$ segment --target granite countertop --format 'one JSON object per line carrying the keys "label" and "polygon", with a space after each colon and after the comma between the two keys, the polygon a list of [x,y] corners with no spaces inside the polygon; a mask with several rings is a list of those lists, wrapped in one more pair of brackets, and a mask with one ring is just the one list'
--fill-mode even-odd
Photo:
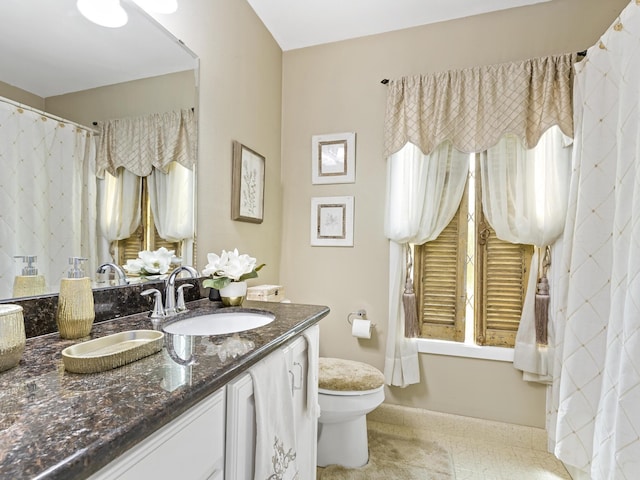
{"label": "granite countertop", "polygon": [[[202,400],[265,356],[326,316],[330,309],[322,306],[247,301],[245,307],[271,311],[277,318],[266,326],[250,331],[238,333],[239,338],[253,345],[253,349],[235,358],[220,352],[222,343],[233,335],[191,337],[197,364],[183,367],[172,360],[164,347],[160,352],[123,367],[97,374],[76,374],[65,371],[60,353],[65,347],[84,341],[127,330],[152,329],[146,313],[129,316],[94,324],[90,337],[74,340],[62,340],[57,332],[28,339],[24,354],[18,367],[0,373],[0,477],[14,480],[26,478],[69,479],[86,478],[146,437]],[[180,315],[189,316],[205,313],[221,307],[219,303],[204,299],[188,303],[189,311]]]}

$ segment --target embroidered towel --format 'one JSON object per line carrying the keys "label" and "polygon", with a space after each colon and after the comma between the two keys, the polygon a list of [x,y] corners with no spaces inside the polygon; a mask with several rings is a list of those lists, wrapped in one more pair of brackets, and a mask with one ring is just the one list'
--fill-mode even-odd
{"label": "embroidered towel", "polygon": [[320,415],[320,407],[317,400],[318,396],[318,389],[319,381],[318,374],[319,370],[318,353],[318,335],[310,332],[313,331],[318,331],[312,327],[303,333],[303,335],[307,343],[308,366],[307,379],[307,414],[313,418],[318,418]]}
{"label": "embroidered towel", "polygon": [[253,383],[256,418],[256,436],[255,469],[254,480],[299,480],[296,459],[296,444],[292,397],[288,371],[283,352],[278,350],[251,368],[250,372]]}

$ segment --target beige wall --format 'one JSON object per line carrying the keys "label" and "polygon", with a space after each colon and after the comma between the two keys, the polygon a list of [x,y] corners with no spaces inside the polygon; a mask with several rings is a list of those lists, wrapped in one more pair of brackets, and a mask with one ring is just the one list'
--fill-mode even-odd
{"label": "beige wall", "polygon": [[[282,198],[281,171],[281,93],[282,51],[247,3],[236,0],[193,0],[180,2],[179,10],[175,14],[164,16],[158,14],[155,18],[198,55],[200,60],[199,109],[199,155],[197,195],[198,265],[202,268],[206,263],[206,253],[237,247],[241,252],[250,254],[267,265],[253,283],[278,283],[280,276]],[[264,222],[260,224],[232,221],[230,215],[232,140],[237,140],[266,157],[266,184]]]}
{"label": "beige wall", "polygon": [[[382,142],[386,87],[380,84],[381,79],[524,59],[539,56],[583,50],[594,44],[626,4],[628,0],[556,0],[547,3],[327,45],[285,52],[283,63],[283,253],[281,279],[290,298],[297,302],[328,304],[332,311],[321,323],[321,354],[365,361],[383,369],[388,303],[388,245],[383,232],[385,181],[385,163],[382,157]],[[387,402],[426,408],[439,411],[542,427],[544,423],[545,387],[524,383],[510,363],[421,354],[420,359],[423,383],[405,389],[387,388]],[[310,148],[312,135],[348,131],[357,132],[356,184],[311,186]],[[309,247],[311,196],[355,195],[355,246],[351,248]],[[373,340],[357,340],[349,335],[347,313],[364,307],[377,326]]]}
{"label": "beige wall", "polygon": [[44,106],[45,102],[44,98],[38,96],[26,91],[1,81],[0,82],[0,96],[7,98],[19,103],[33,107],[40,110],[44,110]]}

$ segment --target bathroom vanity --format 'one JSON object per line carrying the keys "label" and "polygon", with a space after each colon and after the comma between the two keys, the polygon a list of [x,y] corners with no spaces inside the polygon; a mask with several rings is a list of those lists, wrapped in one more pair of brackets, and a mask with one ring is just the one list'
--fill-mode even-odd
{"label": "bathroom vanity", "polygon": [[[284,351],[290,378],[298,431],[298,465],[302,478],[315,478],[316,424],[306,412],[307,404],[306,380],[309,342],[314,342],[317,356],[318,321],[329,313],[329,308],[320,306],[256,302],[246,302],[246,306],[272,312],[277,318],[265,327],[236,334],[248,347],[246,352],[235,357],[225,346],[233,335],[184,337],[176,345],[177,351],[194,355],[196,364],[183,366],[172,360],[166,349],[123,367],[96,374],[75,374],[64,371],[60,351],[78,341],[61,339],[57,333],[30,338],[19,366],[0,374],[0,478],[92,479],[135,478],[245,478],[233,473],[250,469],[255,447],[252,387],[249,373],[251,366],[277,351]],[[125,330],[148,329],[152,326],[145,312],[95,324],[88,340]],[[203,313],[219,308],[219,304],[204,299],[188,303],[191,313]]]}

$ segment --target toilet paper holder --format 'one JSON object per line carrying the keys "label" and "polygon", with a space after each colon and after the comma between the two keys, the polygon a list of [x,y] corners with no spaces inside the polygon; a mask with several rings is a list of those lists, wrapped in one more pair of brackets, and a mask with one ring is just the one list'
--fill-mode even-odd
{"label": "toilet paper holder", "polygon": [[[353,312],[350,312],[347,317],[347,321],[351,326],[352,324],[352,317],[357,317],[360,319],[366,320],[367,319],[367,315],[365,309],[361,309]],[[371,326],[373,329],[376,325],[377,324],[373,323],[372,322]]]}

